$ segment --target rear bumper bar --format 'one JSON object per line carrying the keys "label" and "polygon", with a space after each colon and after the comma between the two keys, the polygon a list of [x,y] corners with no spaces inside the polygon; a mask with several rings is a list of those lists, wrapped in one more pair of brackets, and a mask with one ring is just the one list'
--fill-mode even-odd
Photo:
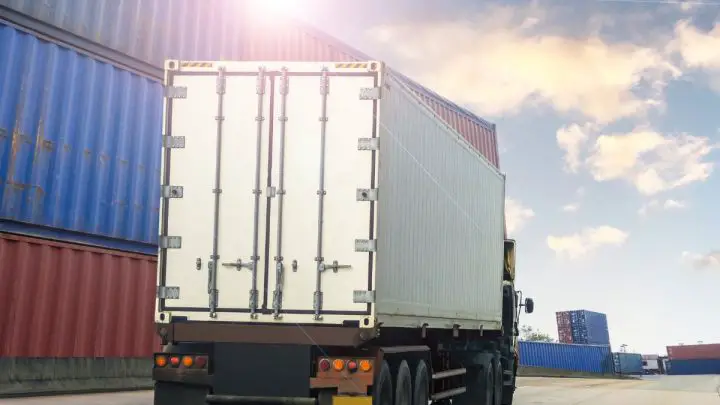
{"label": "rear bumper bar", "polygon": [[316,405],[316,398],[298,397],[269,397],[247,396],[223,395],[211,395],[206,396],[206,402],[209,404],[251,404],[274,405]]}

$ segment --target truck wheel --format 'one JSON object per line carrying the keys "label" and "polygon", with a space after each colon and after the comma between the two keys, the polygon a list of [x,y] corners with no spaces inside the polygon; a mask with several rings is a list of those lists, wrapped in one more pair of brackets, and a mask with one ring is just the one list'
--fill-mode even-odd
{"label": "truck wheel", "polygon": [[397,375],[395,397],[394,405],[411,405],[412,399],[412,378],[410,368],[407,361],[403,360],[400,364]]}
{"label": "truck wheel", "polygon": [[514,390],[512,389],[513,388],[508,386],[503,388],[502,395],[502,400],[501,405],[512,405],[513,401],[514,394]]}
{"label": "truck wheel", "polygon": [[427,365],[424,360],[420,360],[416,369],[413,387],[413,405],[427,405],[429,401],[429,375]]}
{"label": "truck wheel", "polygon": [[383,361],[379,372],[373,385],[373,396],[372,401],[373,405],[393,405],[393,383],[389,365],[388,365],[387,361]]}
{"label": "truck wheel", "polygon": [[467,370],[466,379],[466,392],[453,400],[453,405],[493,405],[494,381],[494,375],[491,361],[478,366],[472,366]]}
{"label": "truck wheel", "polygon": [[496,357],[493,361],[494,387],[493,393],[494,399],[493,405],[502,405],[503,387],[504,387],[503,380],[503,369],[499,361]]}

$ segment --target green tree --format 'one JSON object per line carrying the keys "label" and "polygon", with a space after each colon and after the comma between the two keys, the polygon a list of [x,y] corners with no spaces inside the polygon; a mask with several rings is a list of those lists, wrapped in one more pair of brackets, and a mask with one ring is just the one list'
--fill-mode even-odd
{"label": "green tree", "polygon": [[523,325],[520,329],[521,340],[527,341],[544,342],[556,342],[549,334],[544,333],[539,330],[535,331],[531,326],[527,325]]}

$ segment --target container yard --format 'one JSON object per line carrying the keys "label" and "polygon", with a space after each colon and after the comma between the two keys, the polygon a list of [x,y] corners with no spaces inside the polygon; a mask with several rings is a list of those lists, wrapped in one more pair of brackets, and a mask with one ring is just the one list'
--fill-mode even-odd
{"label": "container yard", "polygon": [[605,314],[586,310],[575,310],[571,311],[556,312],[556,317],[559,340],[562,343],[586,344],[597,345],[610,345],[607,318]]}
{"label": "container yard", "polygon": [[[5,252],[14,252],[2,260],[20,260],[15,268],[28,269],[26,274],[3,272],[0,287],[24,305],[2,305],[0,317],[13,328],[2,328],[0,374],[15,375],[10,386],[0,381],[0,395],[10,392],[107,388],[107,378],[116,378],[116,389],[136,374],[120,371],[118,364],[144,364],[158,345],[152,332],[156,274],[152,271],[157,255],[160,191],[159,179],[162,147],[163,61],[169,58],[188,59],[277,60],[351,62],[373,58],[313,28],[297,22],[279,23],[270,30],[245,10],[242,1],[218,0],[209,8],[194,0],[139,2],[53,0],[46,2],[0,0],[0,47],[11,50],[0,55],[0,82],[4,83],[0,97],[0,223]],[[495,126],[390,68],[387,74],[402,84],[493,166],[499,167]],[[63,379],[61,384],[34,385],[28,378],[38,366],[52,371],[46,380]],[[29,298],[30,281],[37,280],[35,291],[47,291],[56,284],[60,287],[40,300]],[[113,373],[87,374],[88,367],[107,369]],[[65,334],[61,342],[49,339],[57,331]]]}

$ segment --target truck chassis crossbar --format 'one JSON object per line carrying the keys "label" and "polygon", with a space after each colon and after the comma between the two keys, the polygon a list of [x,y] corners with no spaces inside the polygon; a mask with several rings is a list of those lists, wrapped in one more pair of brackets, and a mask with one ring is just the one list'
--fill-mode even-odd
{"label": "truck chassis crossbar", "polygon": [[294,397],[268,397],[246,396],[224,395],[207,395],[206,402],[210,404],[260,404],[267,405],[271,404],[292,405],[316,405],[316,398]]}

